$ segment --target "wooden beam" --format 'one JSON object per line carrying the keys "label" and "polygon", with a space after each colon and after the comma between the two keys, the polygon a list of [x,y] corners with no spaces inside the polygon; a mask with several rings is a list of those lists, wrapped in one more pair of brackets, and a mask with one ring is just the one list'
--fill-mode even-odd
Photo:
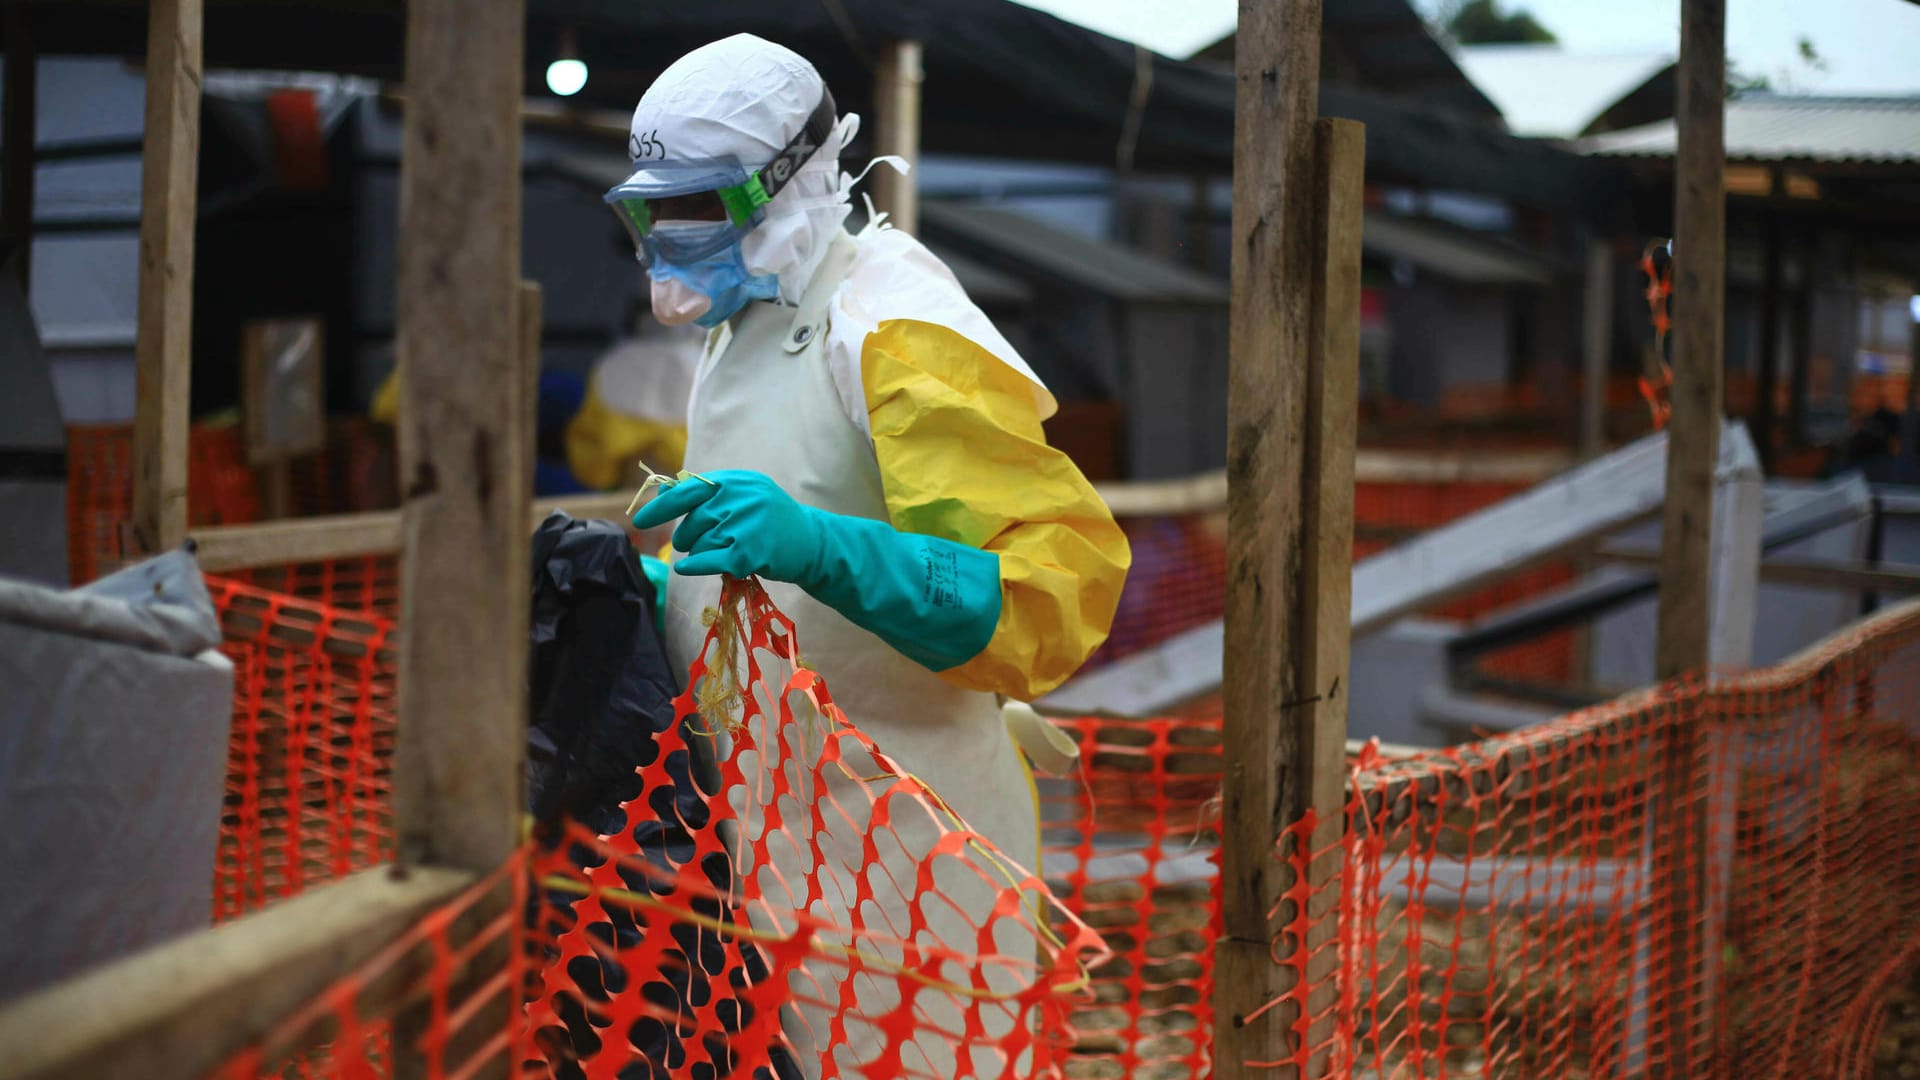
{"label": "wooden beam", "polygon": [[[1328,119],[1316,123],[1315,176],[1314,330],[1310,342],[1303,490],[1303,545],[1301,684],[1311,693],[1293,715],[1281,709],[1282,737],[1293,737],[1297,791],[1290,794],[1296,814],[1312,813],[1318,823],[1308,842],[1309,930],[1306,936],[1309,1024],[1304,1037],[1311,1048],[1329,1047],[1334,1034],[1337,955],[1333,946],[1345,803],[1347,714],[1353,578],[1354,466],[1358,419],[1358,381],[1365,145],[1364,125],[1350,120]],[[1325,1050],[1313,1054],[1307,1075],[1321,1075]]]}
{"label": "wooden beam", "polygon": [[329,882],[233,922],[167,943],[85,973],[0,1008],[0,1077],[13,1080],[196,1080],[221,1065],[230,1055],[276,1030],[292,1013],[395,941],[421,914],[455,897],[478,880],[477,874],[428,868],[399,876],[383,866]]}
{"label": "wooden beam", "polygon": [[[374,511],[335,515],[325,515],[255,524],[208,527],[190,533],[201,569],[211,574],[239,569],[398,553],[402,545],[402,519],[399,511]],[[565,511],[577,518],[623,521],[631,495],[622,493],[602,494],[597,493],[546,498],[532,502],[528,520],[530,529],[555,510]]]}
{"label": "wooden beam", "polygon": [[1709,660],[1711,509],[1722,405],[1725,262],[1724,199],[1724,0],[1683,0],[1674,255],[1673,404],[1667,460],[1656,676],[1662,680],[1706,670]]}
{"label": "wooden beam", "polygon": [[30,294],[30,270],[36,159],[37,51],[32,32],[33,7],[15,2],[6,7],[6,64],[4,92],[4,117],[0,119],[0,195],[0,231],[12,253],[23,294]]}
{"label": "wooden beam", "polygon": [[210,527],[190,533],[202,571],[218,574],[238,569],[396,553],[400,550],[402,535],[400,514],[394,510],[319,516],[245,525]]}
{"label": "wooden beam", "polygon": [[1583,367],[1580,442],[1580,457],[1590,461],[1606,451],[1605,417],[1611,369],[1614,269],[1611,246],[1603,237],[1589,239],[1586,262],[1583,315],[1582,360]]}
{"label": "wooden beam", "polygon": [[516,846],[523,794],[528,532],[532,458],[523,413],[524,353],[519,319],[521,190],[520,120],[525,0],[411,0],[406,9],[408,99],[402,158],[398,298],[402,414],[399,426],[403,498],[402,635],[395,796],[398,860],[403,866],[436,865],[485,872],[506,861]]}
{"label": "wooden beam", "polygon": [[[1725,0],[1682,0],[1675,194],[1673,371],[1656,638],[1656,678],[1663,681],[1689,674],[1706,675],[1712,661],[1714,477],[1722,415],[1726,195],[1724,189]],[[1687,1078],[1704,1072],[1711,974],[1708,890],[1713,876],[1706,864],[1710,810],[1706,779],[1711,747],[1696,725],[1674,724],[1662,750],[1651,827],[1668,841],[1657,848],[1655,876],[1662,893],[1651,984],[1655,988],[1654,1077]]]}
{"label": "wooden beam", "polygon": [[[876,155],[897,155],[916,168],[920,157],[921,89],[924,76],[921,43],[913,40],[890,43],[880,58],[875,84],[876,120],[875,143]],[[903,175],[882,165],[874,174],[875,205],[895,227],[909,233],[917,233],[917,177],[913,172]]]}
{"label": "wooden beam", "polygon": [[177,547],[186,538],[192,305],[202,62],[202,0],[152,0],[149,11],[145,123],[143,146],[133,474],[133,541],[146,554]]}
{"label": "wooden beam", "polygon": [[1305,622],[1308,545],[1303,542],[1303,475],[1312,361],[1315,294],[1315,130],[1322,8],[1320,0],[1240,0],[1236,46],[1236,106],[1230,339],[1228,561],[1223,670],[1222,936],[1216,946],[1214,1068],[1221,1080],[1251,1077],[1261,1063],[1288,1059],[1294,1016],[1284,1007],[1254,1015],[1289,988],[1282,967],[1274,962],[1272,913],[1288,884],[1286,867],[1273,857],[1275,841],[1310,803],[1311,762],[1302,759],[1300,729],[1309,730],[1317,711],[1281,707],[1319,696],[1325,689],[1308,682],[1314,630]]}

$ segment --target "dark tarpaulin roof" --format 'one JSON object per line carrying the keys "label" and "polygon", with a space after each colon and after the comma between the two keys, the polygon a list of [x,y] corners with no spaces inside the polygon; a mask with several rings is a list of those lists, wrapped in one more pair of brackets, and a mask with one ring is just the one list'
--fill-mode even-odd
{"label": "dark tarpaulin roof", "polygon": [[[634,0],[529,0],[527,84],[538,94],[563,26],[571,26],[592,75],[580,101],[627,110],[659,71],[684,52],[728,33],[750,31],[794,48],[817,64],[844,109],[871,113],[872,67],[885,41],[904,38],[924,42],[923,148],[931,152],[1114,164],[1143,55],[1150,60],[1151,84],[1134,154],[1135,167],[1149,171],[1228,173],[1232,166],[1234,79],[1221,67],[1170,60],[1006,0],[733,0],[718,4],[672,4]],[[1322,112],[1368,123],[1369,169],[1377,177],[1567,207],[1593,217],[1608,211],[1616,188],[1610,166],[1510,137],[1481,119],[1328,86],[1322,93]],[[316,0],[312,3],[208,0],[204,57],[209,67],[332,71],[397,80],[401,74],[403,9],[381,0]],[[146,6],[102,0],[36,5],[34,32],[41,52],[144,56]]]}

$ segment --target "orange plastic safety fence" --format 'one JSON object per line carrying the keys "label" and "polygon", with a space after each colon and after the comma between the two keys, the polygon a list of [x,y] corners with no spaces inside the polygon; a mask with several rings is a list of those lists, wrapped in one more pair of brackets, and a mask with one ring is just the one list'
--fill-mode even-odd
{"label": "orange plastic safety fence", "polygon": [[[1867,1075],[1869,1036],[1888,984],[1907,970],[1920,939],[1911,917],[1920,896],[1920,610],[1910,606],[1869,623],[1795,664],[1718,683],[1664,688],[1501,739],[1389,762],[1366,753],[1352,773],[1344,837],[1314,855],[1324,877],[1299,887],[1275,936],[1276,961],[1327,975],[1272,1001],[1265,1022],[1291,1024],[1290,1063],[1308,1075],[1400,1077],[1850,1077]],[[1309,816],[1279,844],[1297,881],[1308,873]],[[1333,894],[1326,922],[1307,924],[1316,891]]]}
{"label": "orange plastic safety fence", "polygon": [[278,1023],[266,1036],[229,1057],[207,1080],[369,1080],[402,1075],[444,1080],[513,1075],[527,1055],[521,1000],[527,967],[522,917],[527,891],[524,856],[517,855],[494,875],[417,920],[397,940]]}
{"label": "orange plastic safety fence", "polygon": [[[1107,958],[1098,934],[1052,898],[1041,878],[1009,861],[847,720],[818,675],[800,662],[802,643],[756,583],[729,583],[690,685],[702,685],[676,702],[678,725],[655,739],[654,756],[639,767],[626,828],[597,837],[575,823],[543,828],[524,858],[531,899],[472,945],[449,939],[480,893],[431,916],[381,957],[322,995],[262,1044],[240,1054],[217,1075],[226,1080],[283,1074],[343,1078],[386,1075],[395,1049],[387,1012],[362,1008],[363,991],[425,966],[408,990],[419,1035],[398,1048],[424,1057],[423,1076],[471,1076],[510,1046],[519,1075],[569,1077],[686,1076],[1059,1077],[1075,1041],[1072,1012],[1087,999],[1088,968]],[[523,993],[497,1030],[474,1018],[499,1000],[499,979],[474,959],[507,932],[507,921],[523,936],[510,977]],[[339,1032],[322,1052],[288,1057],[327,1020]],[[481,989],[465,999],[448,995],[470,981]],[[484,1047],[455,1061],[452,1046]],[[711,776],[698,762],[719,748]],[[252,591],[227,584],[228,603]],[[279,597],[275,615],[299,605]]]}
{"label": "orange plastic safety fence", "polygon": [[[123,525],[132,517],[132,428],[124,425],[79,425],[67,427],[69,568],[74,583],[91,582],[121,557]],[[253,475],[246,463],[244,442],[237,426],[197,425],[189,431],[189,523],[196,527],[257,521],[260,511]]]}
{"label": "orange plastic safety fence", "polygon": [[229,571],[227,576],[260,588],[334,607],[379,615],[392,620],[399,615],[399,570],[397,557],[392,555],[369,555],[331,560]]}
{"label": "orange plastic safety fence", "polygon": [[[657,737],[621,833],[596,839],[577,826],[533,858],[542,898],[534,939],[545,962],[530,1017],[551,1076],[609,1077],[630,1066],[655,1075],[777,1075],[896,1077],[1025,1077],[1058,1075],[1071,1042],[1070,1005],[1103,952],[1098,935],[1053,900],[1042,881],[973,832],[929,789],[844,717],[819,675],[802,663],[804,644],[756,583],[728,582],[685,694],[676,702],[677,726]],[[716,748],[714,775],[702,777],[701,757]]]}
{"label": "orange plastic safety fence", "polygon": [[1077,1008],[1073,1020],[1080,1037],[1066,1075],[1087,1080],[1166,1079],[1205,1076],[1212,1042],[1210,1000],[1213,957],[1217,833],[1211,803],[1220,794],[1220,722],[1214,718],[1060,721],[1081,748],[1082,774],[1071,779],[1040,779],[1045,875],[1060,902],[1103,935],[1114,956],[1093,972],[1093,999]]}
{"label": "orange plastic safety fence", "polygon": [[383,861],[391,852],[391,760],[394,744],[395,661],[390,649],[393,627],[386,619],[274,593],[213,576],[207,583],[223,625],[223,652],[233,661],[235,693],[226,788],[216,867],[214,919],[224,921],[314,884]]}

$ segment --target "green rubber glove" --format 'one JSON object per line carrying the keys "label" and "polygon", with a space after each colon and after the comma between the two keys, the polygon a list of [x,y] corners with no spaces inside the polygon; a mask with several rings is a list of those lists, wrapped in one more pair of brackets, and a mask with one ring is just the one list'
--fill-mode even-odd
{"label": "green rubber glove", "polygon": [[671,538],[674,548],[687,554],[673,565],[676,574],[754,576],[794,584],[930,671],[942,671],[966,662],[987,646],[998,622],[1001,600],[998,556],[941,538],[898,532],[889,523],[819,511],[798,503],[767,476],[756,471],[725,470],[682,481],[650,501],[633,518],[634,527],[645,530],[684,517]]}
{"label": "green rubber glove", "polygon": [[665,633],[665,617],[670,573],[668,563],[657,557],[643,554],[639,556],[643,574],[654,587],[655,597],[653,609],[656,632],[663,637]]}

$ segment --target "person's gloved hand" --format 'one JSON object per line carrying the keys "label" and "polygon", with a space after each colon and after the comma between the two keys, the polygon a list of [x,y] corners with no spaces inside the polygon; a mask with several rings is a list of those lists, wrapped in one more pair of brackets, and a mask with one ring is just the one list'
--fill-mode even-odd
{"label": "person's gloved hand", "polygon": [[642,531],[684,516],[672,537],[673,547],[687,554],[673,564],[675,574],[757,576],[793,584],[930,670],[939,671],[964,663],[986,647],[998,622],[1001,599],[998,556],[941,538],[898,532],[888,522],[828,513],[798,503],[765,474],[727,469],[682,481],[653,499],[634,516],[633,525]]}
{"label": "person's gloved hand", "polygon": [[804,586],[812,573],[820,547],[815,511],[798,503],[766,475],[754,471],[724,470],[681,481],[654,498],[634,516],[634,526],[644,530],[683,517],[672,535],[672,546],[687,555],[673,563],[675,573],[690,576],[724,574],[743,579],[753,575]]}

